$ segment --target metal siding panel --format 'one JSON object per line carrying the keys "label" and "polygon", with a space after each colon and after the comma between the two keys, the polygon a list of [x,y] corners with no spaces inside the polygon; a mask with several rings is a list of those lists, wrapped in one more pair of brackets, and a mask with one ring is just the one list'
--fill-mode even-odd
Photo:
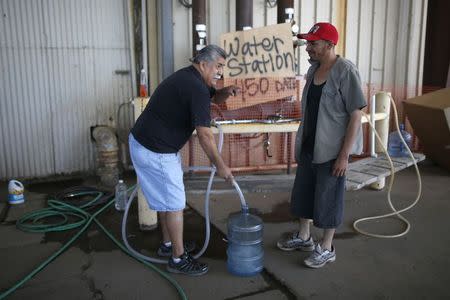
{"label": "metal siding panel", "polygon": [[[253,28],[263,27],[266,26],[266,15],[265,0],[254,0],[253,3]],[[275,9],[271,9],[276,11],[276,7]],[[275,22],[276,24],[276,19]]]}
{"label": "metal siding panel", "polygon": [[45,55],[43,49],[45,37],[43,33],[43,21],[40,13],[42,5],[39,1],[3,1],[1,7],[3,17],[2,22],[0,57],[2,69],[1,92],[2,101],[1,111],[2,121],[1,140],[3,150],[0,163],[0,178],[7,179],[14,177],[29,177],[41,174],[50,175],[53,171],[53,166],[51,143],[51,128],[49,120],[41,117],[49,114],[50,110],[47,88],[48,84]]}
{"label": "metal siding panel", "polygon": [[[419,42],[420,46],[419,51],[418,69],[417,76],[417,88],[418,86],[417,94],[420,95],[422,94],[423,80],[424,58],[425,50],[425,46],[426,28],[428,12],[427,13],[428,7],[428,0],[424,0],[426,1],[422,1],[421,21],[420,26],[421,30],[420,31],[420,38]],[[447,86],[450,86],[449,85],[450,75],[447,81]]]}
{"label": "metal siding panel", "polygon": [[266,26],[276,24],[277,24],[277,6],[276,6],[272,8],[268,7],[266,13],[265,27]]}
{"label": "metal siding panel", "polygon": [[[90,138],[90,127],[98,124],[115,125],[118,106],[129,98],[131,92],[130,75],[116,75],[115,70],[130,70],[129,49],[126,37],[127,26],[124,0],[70,1],[45,0],[37,1],[19,1],[7,0],[1,2],[2,19],[0,31],[0,69],[3,79],[0,83],[0,113],[2,127],[0,131],[0,179],[8,179],[14,177],[39,177],[63,173],[92,170],[94,165],[94,146]],[[132,116],[125,114],[121,123],[128,128],[132,123]]]}
{"label": "metal siding panel", "polygon": [[232,32],[236,30],[236,0],[228,0],[228,9],[229,13],[228,26],[228,32]]}
{"label": "metal siding panel", "polygon": [[219,45],[220,35],[229,31],[229,1],[231,0],[225,1],[210,1],[208,7],[208,15],[207,17],[209,21],[209,27],[210,29],[208,33],[209,43]]}
{"label": "metal siding panel", "polygon": [[316,22],[331,22],[331,19],[332,13],[330,9],[330,0],[316,0],[316,8],[317,6],[316,13]]}
{"label": "metal siding panel", "polygon": [[[316,17],[315,14],[315,2],[307,0],[299,0],[299,11],[300,9],[299,15],[300,17],[297,24],[299,25],[300,29],[300,33],[304,33],[309,31],[312,26],[314,25]],[[306,46],[301,46],[299,50],[299,74],[302,75],[306,74],[308,69],[310,65],[308,61],[309,57],[305,50]]]}
{"label": "metal siding panel", "polygon": [[346,48],[345,50],[346,58],[350,60],[356,64],[357,60],[359,44],[359,20],[360,22],[359,13],[359,8],[360,4],[359,0],[347,0],[347,31],[345,35],[346,40],[345,43]]}
{"label": "metal siding panel", "polygon": [[399,2],[396,0],[388,0],[386,8],[385,32],[386,32],[385,38],[384,55],[384,66],[383,83],[382,90],[387,91],[394,93],[394,83],[396,75],[396,64],[397,48],[398,34],[399,36],[398,27],[398,18]]}
{"label": "metal siding panel", "polygon": [[[188,65],[189,61],[188,59],[192,57],[192,48],[193,50],[192,41],[192,22],[191,9],[188,9],[181,5],[177,0],[173,0],[173,29],[174,39],[173,43],[174,61],[174,70],[177,70]],[[210,28],[207,27],[207,35],[208,43],[211,39],[210,32]]]}
{"label": "metal siding panel", "polygon": [[386,28],[386,0],[378,1],[373,1],[373,14],[374,18],[373,19],[371,49],[372,49],[370,74],[371,81],[374,86],[377,90],[380,90],[383,82],[384,66],[385,41],[386,37],[385,26]]}
{"label": "metal siding panel", "polygon": [[406,80],[408,88],[406,92],[406,97],[409,98],[413,97],[417,95],[418,87],[423,82],[417,82],[418,77],[418,73],[420,69],[419,64],[420,59],[419,55],[421,54],[420,49],[421,48],[420,41],[421,43],[422,19],[421,17],[422,13],[422,0],[411,0],[411,12],[410,12],[408,24],[410,24],[410,29],[408,37],[408,49],[409,47],[408,56],[408,64],[406,74]]}
{"label": "metal siding panel", "polygon": [[372,24],[373,14],[372,7],[373,0],[360,0],[360,8],[358,34],[359,38],[358,43],[359,44],[357,56],[357,61],[353,63],[355,63],[358,68],[364,83],[370,84],[370,70],[371,58]]}
{"label": "metal siding panel", "polygon": [[[342,1],[338,0],[330,0],[330,22],[335,25],[337,26],[338,20],[338,6],[342,4],[339,3]],[[339,28],[338,29],[339,32],[343,29]]]}
{"label": "metal siding panel", "polygon": [[409,0],[401,0],[399,2],[400,8],[399,8],[397,17],[399,21],[398,26],[398,33],[399,31],[397,42],[397,52],[395,64],[396,68],[396,75],[394,81],[394,96],[399,99],[405,99],[406,93],[406,71],[407,73],[408,46],[409,26],[408,26],[410,6]]}

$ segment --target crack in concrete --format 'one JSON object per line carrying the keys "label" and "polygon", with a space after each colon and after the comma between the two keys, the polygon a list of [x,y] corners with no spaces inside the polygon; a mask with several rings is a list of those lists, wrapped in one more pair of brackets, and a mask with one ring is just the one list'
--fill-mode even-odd
{"label": "crack in concrete", "polygon": [[95,281],[94,277],[86,275],[86,271],[93,265],[93,261],[91,255],[88,255],[88,261],[84,264],[81,267],[81,274],[80,276],[81,280],[86,282],[90,291],[92,292],[92,299],[97,300],[103,300],[104,298],[103,292],[100,289],[96,288]]}

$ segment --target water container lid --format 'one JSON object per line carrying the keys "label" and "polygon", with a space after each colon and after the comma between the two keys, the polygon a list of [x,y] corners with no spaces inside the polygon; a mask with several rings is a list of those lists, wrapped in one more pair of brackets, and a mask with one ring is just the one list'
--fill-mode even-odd
{"label": "water container lid", "polygon": [[258,231],[262,230],[263,226],[263,223],[261,219],[257,216],[248,213],[238,212],[239,213],[234,213],[230,215],[228,222],[228,228],[234,231],[245,232],[251,232]]}

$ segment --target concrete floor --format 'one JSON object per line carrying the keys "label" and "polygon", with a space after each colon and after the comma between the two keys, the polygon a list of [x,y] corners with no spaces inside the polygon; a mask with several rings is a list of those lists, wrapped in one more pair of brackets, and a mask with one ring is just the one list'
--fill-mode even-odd
{"label": "concrete floor", "polygon": [[[210,205],[211,222],[217,230],[213,230],[210,245],[202,260],[210,263],[210,273],[201,277],[173,276],[191,299],[450,299],[450,290],[445,286],[450,280],[449,236],[447,232],[450,227],[450,173],[426,161],[420,164],[423,183],[423,195],[421,201],[404,215],[412,224],[410,232],[404,237],[393,239],[376,239],[357,234],[352,228],[353,221],[362,217],[389,212],[385,191],[378,192],[367,189],[346,193],[345,222],[339,229],[334,243],[337,255],[337,261],[318,270],[307,269],[301,262],[307,254],[300,252],[282,252],[274,246],[281,233],[296,229],[297,224],[289,215],[289,198],[293,175],[276,175],[242,176],[237,179],[253,212],[264,220],[265,271],[258,276],[247,278],[234,277],[226,272],[226,244],[223,240],[228,214],[239,210],[239,201],[235,192],[221,180],[217,181]],[[122,253],[94,224],[73,246],[14,293],[7,299],[120,299],[178,299],[177,293],[170,284],[151,270]],[[23,233],[15,228],[14,223],[23,213],[44,206],[46,194],[71,186],[86,183],[87,179],[27,185],[26,205],[11,207],[8,211],[6,204],[0,204],[0,237],[0,262],[4,271],[0,277],[0,292],[4,290],[26,275],[62,245],[74,232],[43,234]],[[186,237],[202,244],[204,226],[202,218],[205,181],[196,177],[186,182],[189,208],[185,212]],[[398,173],[392,195],[394,206],[402,208],[414,201],[417,185],[413,167]],[[139,232],[137,225],[137,216],[134,212],[130,215],[129,239],[136,248],[148,253],[157,246],[159,236],[157,232]],[[405,226],[395,218],[364,225],[365,229],[382,233],[398,233]],[[110,208],[99,219],[119,238],[120,214]],[[5,183],[0,183],[1,199],[5,199]],[[320,238],[320,231],[313,230],[313,238]],[[130,184],[135,180],[132,174],[125,179]]]}

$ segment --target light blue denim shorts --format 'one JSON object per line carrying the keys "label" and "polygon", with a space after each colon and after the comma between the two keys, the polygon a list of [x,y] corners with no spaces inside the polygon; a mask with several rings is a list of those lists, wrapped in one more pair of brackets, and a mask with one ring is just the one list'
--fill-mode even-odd
{"label": "light blue denim shorts", "polygon": [[183,178],[183,174],[181,162],[181,155],[178,153],[156,153],[144,147],[130,133],[129,138],[129,143],[130,153],[134,168],[138,178],[138,182],[150,208],[156,211],[178,211],[185,209],[186,199]]}

